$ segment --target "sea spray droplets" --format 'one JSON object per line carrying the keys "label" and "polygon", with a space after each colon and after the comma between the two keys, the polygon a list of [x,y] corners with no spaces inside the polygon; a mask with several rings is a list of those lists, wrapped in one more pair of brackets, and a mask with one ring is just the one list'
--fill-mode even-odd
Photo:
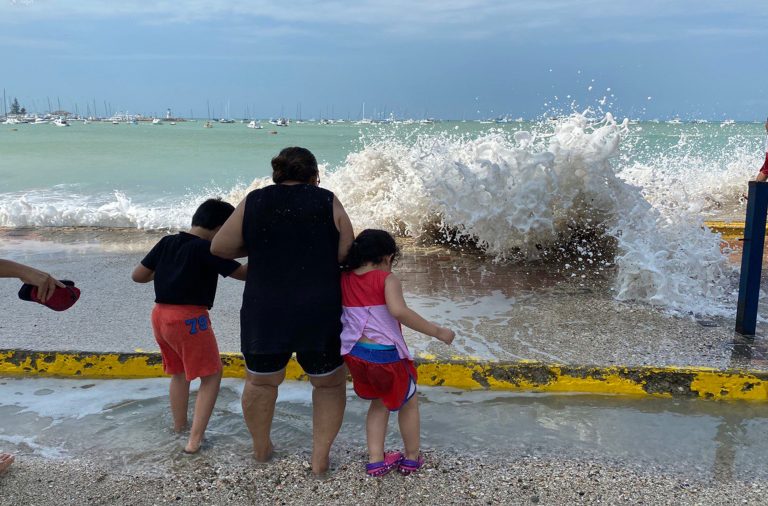
{"label": "sea spray droplets", "polygon": [[618,299],[644,301],[673,311],[724,315],[733,313],[734,272],[720,249],[719,236],[702,227],[699,217],[683,214],[665,215],[665,209],[652,206],[643,196],[641,188],[627,183],[616,175],[611,160],[618,157],[621,140],[627,133],[627,122],[619,124],[609,115],[598,121],[583,114],[575,114],[556,123],[553,133],[518,133],[512,138],[498,131],[472,138],[437,135],[421,136],[408,143],[389,138],[369,143],[362,151],[350,154],[345,163],[327,178],[328,185],[344,203],[357,228],[378,227],[424,239],[438,232],[438,238],[470,238],[489,254],[500,259],[521,256],[527,259],[538,259],[543,252],[582,237],[583,230],[604,231],[617,247],[615,291]]}

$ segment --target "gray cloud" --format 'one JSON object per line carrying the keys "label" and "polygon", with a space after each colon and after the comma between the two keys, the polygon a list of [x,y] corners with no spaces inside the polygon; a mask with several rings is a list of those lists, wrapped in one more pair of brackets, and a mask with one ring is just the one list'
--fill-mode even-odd
{"label": "gray cloud", "polygon": [[[186,0],[168,1],[124,0],[117,2],[98,0],[5,0],[0,6],[0,24],[71,18],[77,20],[122,18],[148,24],[190,24],[209,21],[223,21],[229,24],[238,21],[248,21],[272,30],[262,35],[291,32],[312,34],[308,27],[332,26],[349,27],[363,26],[384,33],[391,33],[417,37],[442,37],[449,36],[477,39],[501,35],[512,38],[546,27],[560,27],[567,33],[589,40],[610,38],[613,33],[616,40],[651,40],[675,35],[674,20],[686,21],[688,36],[725,36],[751,33],[750,28],[728,29],[717,25],[724,16],[736,16],[752,20],[768,21],[768,4],[762,0],[730,2],[682,0],[673,2],[658,0],[551,0],[525,1],[483,0],[334,0],[290,0],[278,2],[271,0]],[[608,29],[609,25],[621,20],[628,26],[624,31]],[[601,33],[593,27],[603,19],[607,29]],[[584,25],[591,27],[588,31],[581,30]]]}

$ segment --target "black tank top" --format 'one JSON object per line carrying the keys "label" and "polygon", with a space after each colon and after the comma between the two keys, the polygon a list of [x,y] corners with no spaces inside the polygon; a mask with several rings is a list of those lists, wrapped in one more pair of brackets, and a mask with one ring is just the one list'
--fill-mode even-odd
{"label": "black tank top", "polygon": [[325,351],[340,352],[341,312],[340,270],[337,258],[338,252],[339,234],[333,219],[333,193],[310,184],[281,185],[277,184],[252,191],[246,198],[243,222],[243,237],[248,256],[248,269],[241,311],[241,349],[243,353],[267,354],[306,351]]}

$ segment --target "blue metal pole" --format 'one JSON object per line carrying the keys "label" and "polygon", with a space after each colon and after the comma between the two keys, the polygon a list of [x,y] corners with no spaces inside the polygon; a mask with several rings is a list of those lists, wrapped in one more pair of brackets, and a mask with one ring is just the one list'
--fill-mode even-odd
{"label": "blue metal pole", "polygon": [[744,235],[736,321],[736,332],[743,335],[755,335],[763,252],[766,232],[766,220],[768,213],[768,182],[749,181],[749,186]]}

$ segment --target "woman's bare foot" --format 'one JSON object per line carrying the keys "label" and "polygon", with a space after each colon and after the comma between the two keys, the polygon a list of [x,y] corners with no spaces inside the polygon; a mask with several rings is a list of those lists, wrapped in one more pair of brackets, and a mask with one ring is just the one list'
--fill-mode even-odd
{"label": "woman's bare foot", "polygon": [[273,443],[269,440],[266,446],[258,449],[254,443],[253,457],[257,462],[264,463],[268,462],[272,459],[274,448]]}
{"label": "woman's bare foot", "polygon": [[15,459],[13,455],[6,453],[0,453],[0,474],[2,474],[7,471],[7,470],[11,465]]}
{"label": "woman's bare foot", "polygon": [[202,439],[198,440],[194,439],[190,435],[190,437],[183,451],[189,454],[193,454],[198,453],[201,447],[202,443]]}
{"label": "woman's bare foot", "polygon": [[316,477],[325,477],[329,471],[330,465],[330,459],[328,456],[318,457],[317,458],[313,455],[311,464],[312,470],[312,474]]}

